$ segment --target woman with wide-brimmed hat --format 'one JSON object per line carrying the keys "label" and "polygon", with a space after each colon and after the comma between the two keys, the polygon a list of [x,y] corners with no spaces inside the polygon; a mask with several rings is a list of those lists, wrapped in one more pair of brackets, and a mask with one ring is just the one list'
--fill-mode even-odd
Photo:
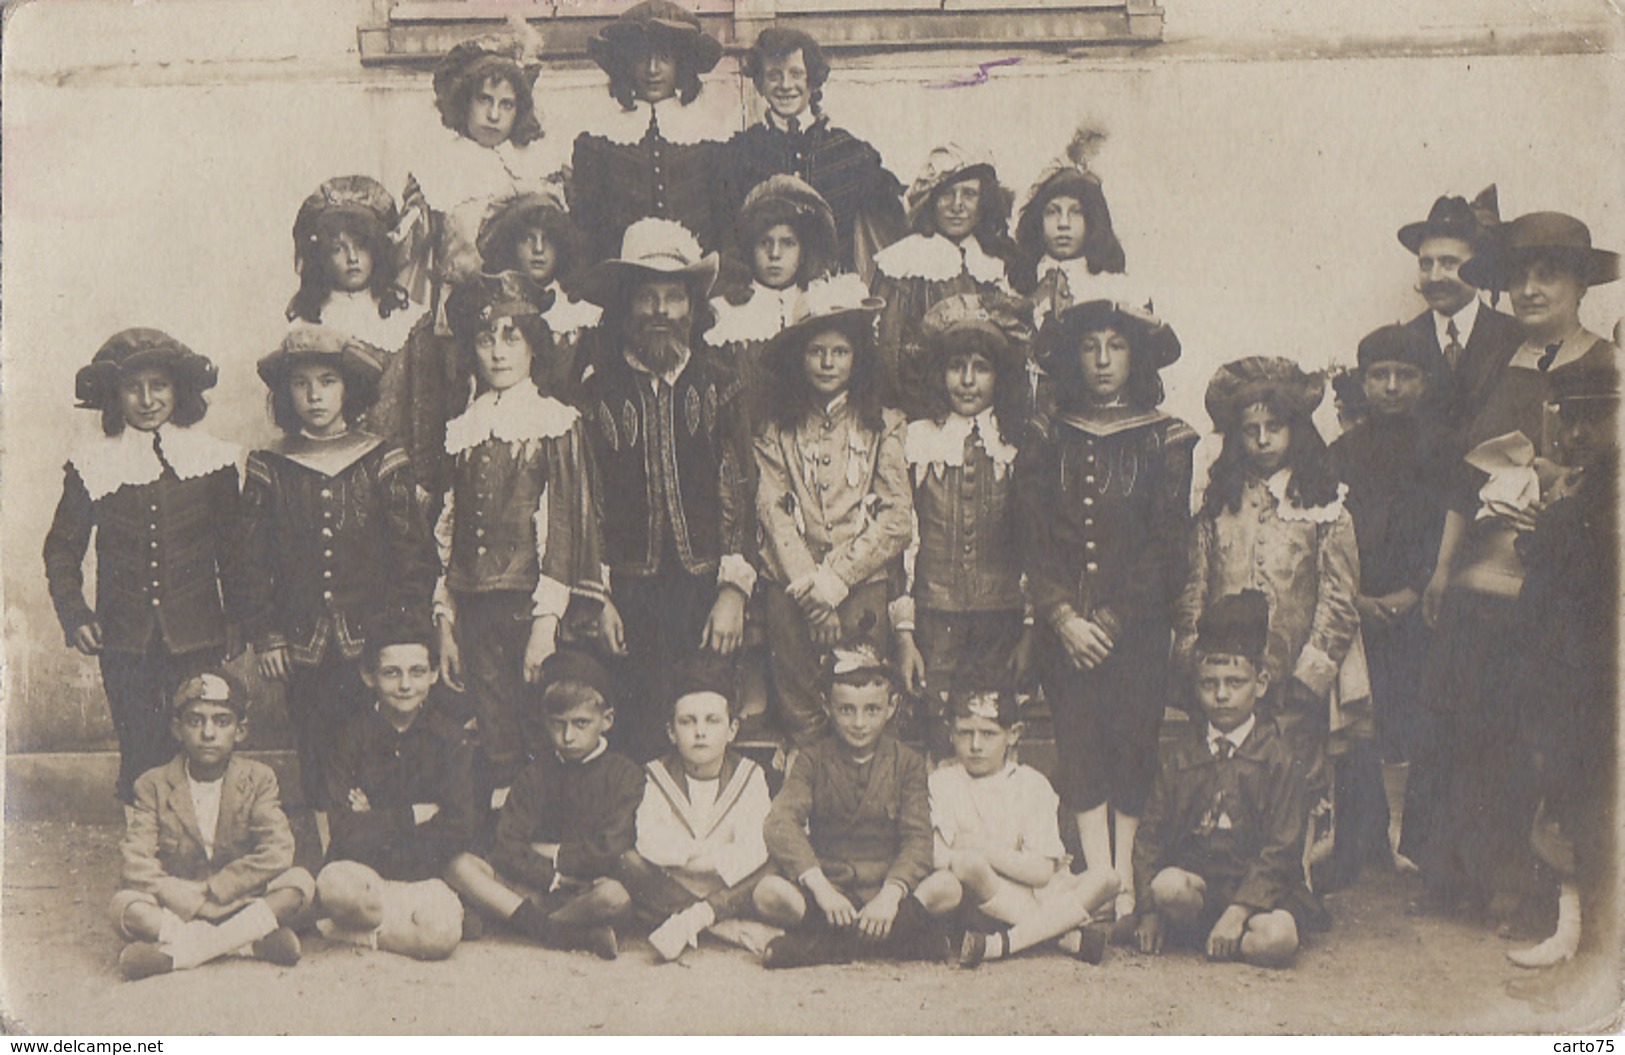
{"label": "woman with wide-brimmed hat", "polygon": [[248,456],[243,490],[244,632],[255,651],[260,676],[287,684],[287,710],[294,726],[304,803],[314,810],[324,849],[328,839],[324,754],[344,726],[372,702],[358,665],[370,625],[389,611],[427,615],[437,567],[433,545],[404,449],[361,426],[386,371],[376,349],[339,330],[300,321],[257,366],[275,423],[283,434],[279,441]]}
{"label": "woman with wide-brimmed hat", "polygon": [[728,160],[723,172],[730,185],[730,201],[739,202],[760,182],[775,174],[789,174],[810,183],[830,205],[838,234],[838,268],[872,280],[875,254],[905,235],[907,226],[901,203],[904,188],[873,145],[832,124],[822,105],[823,89],[832,68],[821,45],[803,30],[772,25],[762,31],[742,60],[742,69],[767,107],[761,121],[735,134],[728,144]]}
{"label": "woman with wide-brimmed hat", "polygon": [[[76,377],[77,406],[99,413],[102,434],[74,446],[68,457],[62,495],[44,545],[45,570],[52,600],[68,646],[98,659],[120,748],[117,797],[132,804],[134,781],[145,771],[168,762],[175,752],[168,721],[168,697],[185,677],[218,663],[229,649],[228,620],[235,621],[240,601],[238,448],[193,428],[206,414],[205,392],[217,383],[215,364],[159,330],[126,329],[109,338]],[[94,609],[84,601],[82,563],[93,533],[96,537],[97,595]]]}
{"label": "woman with wide-brimmed hat", "polygon": [[1464,431],[1465,460],[1456,466],[1436,565],[1423,596],[1423,615],[1435,629],[1420,695],[1429,712],[1408,791],[1403,852],[1420,866],[1436,908],[1475,907],[1501,923],[1515,918],[1537,890],[1526,838],[1535,805],[1531,784],[1517,756],[1518,709],[1529,702],[1513,697],[1517,636],[1512,614],[1525,574],[1513,544],[1542,500],[1543,481],[1554,477],[1544,417],[1556,383],[1570,372],[1617,366],[1619,348],[1583,327],[1578,310],[1588,288],[1618,278],[1619,254],[1595,247],[1585,223],[1559,212],[1534,212],[1509,222],[1494,242],[1462,266],[1462,278],[1480,288],[1508,292],[1524,340],[1484,393]]}
{"label": "woman with wide-brimmed hat", "polygon": [[755,506],[761,529],[762,607],[782,719],[789,735],[804,748],[828,727],[822,700],[821,655],[866,625],[873,640],[887,640],[890,584],[912,535],[911,490],[903,454],[905,419],[885,403],[886,377],[874,344],[874,319],[879,306],[856,275],[845,275],[811,284],[806,295],[807,315],[774,338],[763,355],[775,386],[768,420],[754,443],[759,480]]}
{"label": "woman with wide-brimmed hat", "polygon": [[696,103],[702,92],[701,75],[711,71],[722,56],[722,44],[703,29],[697,16],[670,0],[641,0],[588,40],[589,55],[609,77],[608,92],[615,105],[609,112],[592,116],[573,146],[571,190],[577,222],[588,238],[588,261],[609,260],[620,247],[623,233],[632,222],[648,216],[675,219],[691,231],[708,252],[722,249],[726,241],[732,214],[721,174],[721,141],[727,134],[722,113]]}
{"label": "woman with wide-brimmed hat", "polygon": [[795,176],[779,174],[767,178],[747,195],[736,225],[736,241],[731,252],[735,266],[723,270],[750,277],[749,284],[725,291],[710,302],[717,322],[706,334],[706,341],[730,359],[747,390],[753,415],[764,410],[760,360],[765,344],[798,319],[803,312],[802,299],[809,284],[834,272],[837,261],[837,234],[832,210],[816,190]]}
{"label": "woman with wide-brimmed hat", "polygon": [[1140,305],[1101,300],[1076,305],[1051,318],[1037,336],[1037,357],[1053,383],[1055,410],[1040,420],[1016,465],[1020,546],[1037,627],[1037,666],[1053,716],[1057,755],[1054,783],[1065,807],[1073,815],[1087,867],[1116,874],[1119,915],[1126,917],[1134,907],[1133,841],[1156,768],[1156,743],[1167,692],[1168,645],[1173,600],[1182,584],[1195,433],[1186,423],[1158,409],[1164,395],[1160,372],[1179,359],[1182,347],[1172,328]]}
{"label": "woman with wide-brimmed hat", "polygon": [[907,193],[906,202],[912,233],[877,255],[872,291],[886,303],[879,325],[880,347],[898,390],[899,404],[912,418],[925,413],[925,379],[919,377],[920,324],[926,312],[939,300],[959,294],[1009,291],[1006,270],[1013,248],[1007,229],[1013,195],[999,182],[991,156],[950,143],[933,150]]}

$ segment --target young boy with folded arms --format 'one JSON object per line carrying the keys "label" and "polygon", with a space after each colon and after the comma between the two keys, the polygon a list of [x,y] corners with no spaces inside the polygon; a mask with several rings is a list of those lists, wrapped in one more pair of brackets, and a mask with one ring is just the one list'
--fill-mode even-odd
{"label": "young boy with folded arms", "polygon": [[531,705],[543,722],[552,748],[534,757],[517,778],[499,816],[490,862],[470,856],[461,859],[450,881],[476,909],[550,948],[590,951],[606,960],[619,955],[615,926],[627,913],[632,900],[617,878],[623,856],[634,847],[636,813],[644,792],[644,771],[628,758],[612,750],[606,736],[614,725],[609,676],[600,663],[585,651],[568,647],[548,656],[541,668],[539,700]]}
{"label": "young boy with folded arms", "polygon": [[967,929],[960,952],[961,966],[973,967],[985,960],[1002,958],[1050,939],[1089,963],[1102,961],[1107,934],[1098,928],[1084,928],[1093,912],[1116,896],[1119,884],[1111,868],[1096,868],[1077,875],[1069,870],[1058,826],[1059,799],[1044,775],[1015,759],[1015,747],[1023,731],[1014,696],[1001,691],[958,691],[950,695],[947,721],[954,757],[930,773],[929,788],[936,871],[921,884],[919,896],[929,903],[939,887],[946,893],[962,888],[965,901],[999,925],[992,933]]}
{"label": "young boy with folded arms", "polygon": [[832,728],[798,754],[763,828],[769,854],[779,874],[765,877],[755,888],[754,903],[762,918],[776,925],[797,929],[770,942],[763,956],[764,967],[780,968],[849,961],[863,954],[902,959],[944,959],[949,954],[946,937],[932,918],[952,911],[962,898],[956,882],[939,882],[931,892],[915,890],[932,870],[932,841],[925,760],[886,732],[898,706],[892,671],[868,645],[835,649],[829,667],[825,706]]}
{"label": "young boy with folded arms", "polygon": [[1134,869],[1139,884],[1136,941],[1142,953],[1159,954],[1169,933],[1201,941],[1210,960],[1242,960],[1258,967],[1288,967],[1299,947],[1301,926],[1320,923],[1324,913],[1303,882],[1303,855],[1308,795],[1304,772],[1274,724],[1254,712],[1270,681],[1262,663],[1269,626],[1268,602],[1260,591],[1244,590],[1209,605],[1198,622],[1193,665],[1196,698],[1207,721],[1192,723],[1191,735],[1164,758],[1134,844]]}
{"label": "young boy with folded arms", "polygon": [[326,936],[427,960],[447,958],[463,936],[463,909],[445,879],[468,845],[474,804],[471,772],[473,749],[461,725],[427,701],[438,676],[433,629],[402,620],[369,629],[361,659],[361,677],[374,697],[373,705],[344,728],[325,758],[332,838],[328,861],[316,880]]}
{"label": "young boy with folded arms", "polygon": [[647,780],[636,816],[636,846],[623,856],[621,880],[631,896],[636,913],[657,925],[648,937],[663,960],[676,960],[704,931],[760,952],[771,929],[745,917],[754,916],[752,897],[756,884],[769,870],[763,827],[771,804],[764,773],[756,763],[730,749],[740,725],[729,682],[715,664],[698,658],[685,662],[675,673],[667,730],[675,750],[644,765]]}
{"label": "young boy with folded arms", "polygon": [[301,956],[299,939],[285,925],[314,900],[314,883],[306,870],[293,867],[295,842],[280,802],[277,779],[269,766],[233,754],[246,735],[247,691],[235,678],[218,668],[187,678],[173,697],[170,727],[181,751],[171,762],[144,772],[136,781],[122,851],[121,887],[109,907],[115,928],[129,943],[118,959],[126,980],[195,967],[221,956],[249,948],[255,957],[291,967]]}

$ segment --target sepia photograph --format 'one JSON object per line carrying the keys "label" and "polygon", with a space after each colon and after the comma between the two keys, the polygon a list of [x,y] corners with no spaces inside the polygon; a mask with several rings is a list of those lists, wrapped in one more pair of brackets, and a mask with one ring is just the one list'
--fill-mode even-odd
{"label": "sepia photograph", "polygon": [[0,3],[0,591],[3,597],[0,1033],[48,1037],[685,1035],[1596,1036],[1618,1032],[1625,993],[1619,824],[1619,412],[1625,320],[1625,14],[1613,0],[5,0]]}

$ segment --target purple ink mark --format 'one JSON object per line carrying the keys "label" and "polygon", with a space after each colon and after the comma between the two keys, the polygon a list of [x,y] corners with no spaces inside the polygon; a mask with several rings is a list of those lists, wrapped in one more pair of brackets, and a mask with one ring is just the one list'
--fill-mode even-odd
{"label": "purple ink mark", "polygon": [[1022,61],[1021,57],[1008,57],[980,63],[975,73],[966,78],[928,85],[926,87],[932,90],[978,86],[990,82],[990,69],[1005,66],[1012,66]]}

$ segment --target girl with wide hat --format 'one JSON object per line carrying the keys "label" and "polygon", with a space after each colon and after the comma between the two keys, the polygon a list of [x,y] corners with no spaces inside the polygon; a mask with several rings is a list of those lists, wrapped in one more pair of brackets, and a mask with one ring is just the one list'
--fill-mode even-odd
{"label": "girl with wide hat", "polygon": [[631,222],[651,216],[676,220],[693,232],[707,251],[721,250],[726,242],[732,213],[720,171],[726,114],[698,101],[702,93],[701,75],[711,71],[722,56],[722,44],[704,30],[693,12],[668,0],[641,0],[587,42],[589,55],[609,77],[610,110],[590,117],[574,144],[572,159],[572,209],[588,240],[587,257],[592,263],[614,257]]}
{"label": "girl with wide hat", "polygon": [[1512,616],[1525,573],[1514,544],[1540,501],[1554,451],[1544,421],[1554,387],[1572,372],[1616,367],[1619,349],[1581,324],[1578,310],[1588,288],[1617,279],[1619,255],[1596,247],[1584,222],[1559,212],[1535,212],[1509,222],[1490,245],[1462,267],[1462,277],[1477,287],[1507,292],[1524,340],[1487,389],[1464,430],[1466,457],[1456,465],[1446,494],[1447,514],[1434,572],[1423,595],[1423,617],[1435,628],[1420,695],[1428,710],[1408,790],[1403,852],[1420,866],[1435,908],[1474,907],[1502,924],[1538,907],[1531,899],[1539,890],[1525,839],[1535,807],[1533,788],[1516,756],[1518,710],[1528,702],[1514,697],[1518,633]]}
{"label": "girl with wide hat", "polygon": [[1195,432],[1186,423],[1158,409],[1164,394],[1159,372],[1180,358],[1181,344],[1171,328],[1140,305],[1092,300],[1069,308],[1049,320],[1036,340],[1036,357],[1054,384],[1054,412],[1039,419],[1016,464],[1017,514],[1028,594],[1036,622],[1036,664],[1052,714],[1057,751],[1054,785],[1077,827],[1086,867],[1113,871],[1119,880],[1118,915],[1124,919],[1134,911],[1133,841],[1156,768],[1158,731],[1167,696],[1167,652],[1173,600],[1183,580]]}
{"label": "girl with wide hat", "polygon": [[975,153],[952,143],[934,149],[905,197],[912,233],[877,255],[872,291],[886,303],[879,325],[880,346],[899,393],[899,404],[912,418],[924,414],[926,380],[919,375],[920,324],[926,312],[938,301],[950,296],[1010,290],[1005,273],[1013,248],[1007,231],[1012,195],[999,181],[990,155]]}
{"label": "girl with wide hat", "polygon": [[[231,646],[226,623],[236,620],[243,585],[238,558],[238,448],[193,428],[206,414],[204,395],[217,381],[215,364],[159,330],[126,329],[109,338],[76,377],[77,406],[99,413],[102,434],[75,445],[67,460],[62,495],[43,548],[50,595],[68,645],[98,660],[121,752],[116,794],[126,804],[133,803],[133,782],[145,771],[168,762],[177,747],[169,732],[168,698],[185,677],[219,663]],[[97,594],[94,608],[84,600],[83,559],[94,533],[96,539]]]}
{"label": "girl with wide hat", "polygon": [[243,493],[244,631],[255,650],[260,676],[285,683],[287,708],[294,726],[304,801],[314,809],[324,849],[328,838],[324,752],[343,728],[372,701],[358,668],[368,627],[386,613],[427,613],[435,572],[433,547],[404,449],[358,424],[376,398],[386,368],[374,349],[346,333],[316,324],[298,323],[258,365],[274,421],[283,434],[279,441],[248,456]]}
{"label": "girl with wide hat", "polygon": [[763,581],[759,590],[782,722],[797,745],[807,747],[828,727],[822,700],[822,655],[863,626],[873,627],[873,639],[884,641],[889,634],[887,607],[905,548],[912,537],[911,490],[903,453],[905,418],[885,404],[886,378],[874,345],[873,326],[879,306],[856,276],[845,275],[811,284],[806,294],[806,316],[773,339],[764,354],[769,374],[776,382],[768,419],[755,441]]}

